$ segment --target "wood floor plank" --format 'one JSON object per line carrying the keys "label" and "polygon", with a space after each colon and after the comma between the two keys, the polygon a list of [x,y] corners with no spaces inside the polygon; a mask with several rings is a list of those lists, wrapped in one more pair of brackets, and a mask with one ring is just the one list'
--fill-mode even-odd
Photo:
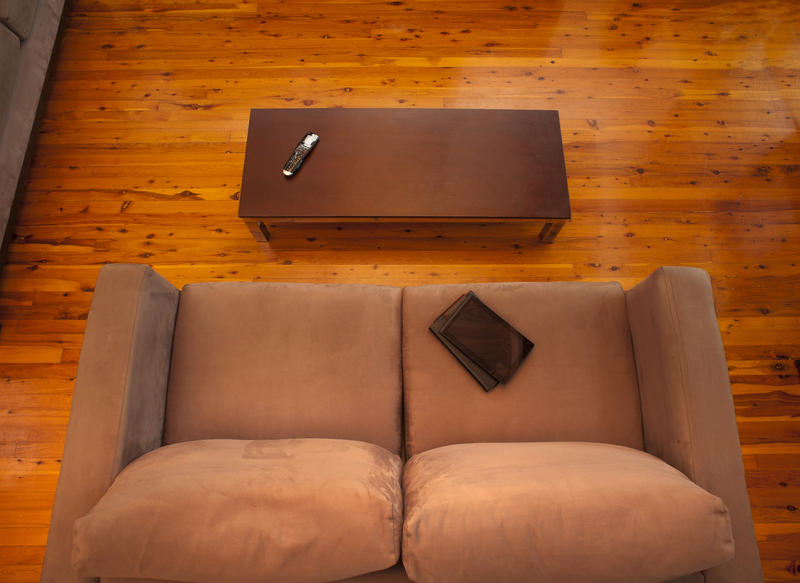
{"label": "wood floor plank", "polygon": [[[38,582],[80,349],[98,269],[107,262],[150,263],[176,286],[199,281],[291,281],[417,285],[437,282],[532,281],[617,281],[630,288],[661,264],[697,266],[710,272],[726,352],[763,568],[767,582],[800,581],[800,193],[800,37],[800,13],[794,0],[710,2],[686,0],[615,3],[604,0],[493,1],[405,0],[401,2],[292,0],[72,0],[57,55],[0,281],[0,581]],[[270,246],[255,242],[237,214],[250,107],[447,107],[559,109],[573,216],[552,246],[537,244],[538,229],[514,224],[279,224]]]}

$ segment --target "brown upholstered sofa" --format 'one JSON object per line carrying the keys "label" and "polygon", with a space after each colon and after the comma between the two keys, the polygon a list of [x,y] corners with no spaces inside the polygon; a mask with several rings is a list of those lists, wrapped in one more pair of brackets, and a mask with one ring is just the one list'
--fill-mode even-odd
{"label": "brown upholstered sofa", "polygon": [[16,194],[21,185],[27,155],[30,149],[31,138],[47,74],[56,43],[63,11],[66,0],[0,0],[0,242],[7,238],[6,232]]}
{"label": "brown upholstered sofa", "polygon": [[[407,287],[265,283],[198,283],[178,290],[147,266],[113,265],[101,269],[86,329],[42,577],[45,582],[325,582],[663,582],[754,583],[762,579],[745,482],[727,371],[707,273],[694,268],[661,268],[628,292],[615,283],[501,283]],[[511,382],[485,394],[427,329],[435,317],[468,288],[537,344]]]}

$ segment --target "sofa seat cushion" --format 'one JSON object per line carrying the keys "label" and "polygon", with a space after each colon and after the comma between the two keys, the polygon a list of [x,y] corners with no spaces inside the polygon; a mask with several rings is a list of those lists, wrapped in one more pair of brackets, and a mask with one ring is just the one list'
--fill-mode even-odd
{"label": "sofa seat cushion", "polygon": [[[373,572],[355,577],[350,577],[330,583],[412,583],[406,574],[401,562],[386,570]],[[101,578],[99,583],[176,583],[155,579],[108,578]],[[669,583],[704,583],[701,581],[697,582],[691,581],[677,581]]]}
{"label": "sofa seat cushion", "polygon": [[403,535],[403,561],[410,578],[418,583],[528,582],[658,583],[722,563],[733,556],[733,545],[727,509],[722,501],[691,482],[679,471],[647,453],[621,446],[591,443],[553,442],[549,443],[496,443],[451,445],[421,453],[409,461],[404,472],[405,520]]}
{"label": "sofa seat cushion", "polygon": [[253,440],[204,440],[165,446],[140,457],[124,469],[94,508],[74,523],[73,562],[78,573],[87,577],[112,577],[190,581],[200,583],[238,583],[271,581],[312,583],[340,579],[387,568],[395,564],[399,558],[402,499],[400,486],[401,464],[399,457],[376,445],[353,441],[325,439]]}
{"label": "sofa seat cushion", "polygon": [[[403,372],[406,438],[406,448],[410,456],[440,446],[461,443],[565,441],[582,441],[611,443],[641,449],[643,442],[640,400],[624,292],[618,283],[574,282],[513,282],[409,287],[403,290]],[[481,300],[536,344],[510,381],[487,394],[429,330],[430,325],[457,297],[472,289]]]}

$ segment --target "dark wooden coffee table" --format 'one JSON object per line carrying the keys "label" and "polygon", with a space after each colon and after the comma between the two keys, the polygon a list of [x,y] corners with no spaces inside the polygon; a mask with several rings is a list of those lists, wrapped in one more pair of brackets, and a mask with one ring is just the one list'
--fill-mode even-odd
{"label": "dark wooden coffee table", "polygon": [[[550,244],[571,216],[558,111],[431,109],[253,109],[251,113],[238,215],[246,221],[257,240],[270,240],[269,226],[280,222],[381,221],[418,222],[471,221],[484,222],[535,221],[544,223],[538,238]],[[321,138],[298,172],[291,179],[284,176],[281,169],[298,141],[310,130]]]}

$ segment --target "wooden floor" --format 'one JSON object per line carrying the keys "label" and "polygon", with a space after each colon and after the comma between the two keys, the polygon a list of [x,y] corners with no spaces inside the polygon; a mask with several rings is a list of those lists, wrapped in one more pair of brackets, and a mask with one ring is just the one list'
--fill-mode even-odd
{"label": "wooden floor", "polygon": [[[643,1],[423,0],[376,1],[74,0],[69,12],[0,287],[0,582],[38,581],[84,327],[98,268],[108,262],[148,262],[176,285],[203,280],[263,280],[406,284],[518,280],[619,280],[627,288],[661,265],[697,265],[711,272],[732,381],[750,495],[766,580],[800,582],[800,78],[800,8],[796,1]],[[537,229],[510,225],[433,225],[279,226],[271,248],[259,248],[236,213],[250,107],[333,107],[554,108],[560,111],[574,217],[552,246],[536,244]]]}

